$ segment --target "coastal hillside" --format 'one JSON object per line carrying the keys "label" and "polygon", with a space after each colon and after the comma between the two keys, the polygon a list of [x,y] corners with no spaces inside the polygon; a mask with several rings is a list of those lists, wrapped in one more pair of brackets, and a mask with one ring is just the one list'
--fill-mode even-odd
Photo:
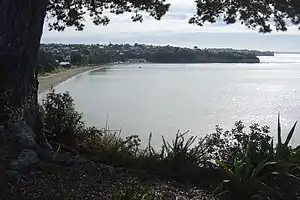
{"label": "coastal hillside", "polygon": [[135,45],[125,44],[94,45],[72,44],[68,45],[62,44],[42,44],[40,48],[43,51],[49,54],[59,62],[63,62],[67,61],[73,64],[102,64],[116,62],[141,62],[164,63],[258,63],[261,61],[256,56],[264,54],[267,52],[252,51],[248,50],[220,49],[201,49],[195,46],[194,48],[186,48],[171,46],[157,46],[141,44],[133,44]]}
{"label": "coastal hillside", "polygon": [[233,53],[235,52],[247,54],[253,54],[257,56],[273,56],[276,54],[272,51],[264,51],[254,50],[242,49],[236,50],[238,49],[228,48],[213,48],[209,49],[205,49],[209,51],[226,52]]}

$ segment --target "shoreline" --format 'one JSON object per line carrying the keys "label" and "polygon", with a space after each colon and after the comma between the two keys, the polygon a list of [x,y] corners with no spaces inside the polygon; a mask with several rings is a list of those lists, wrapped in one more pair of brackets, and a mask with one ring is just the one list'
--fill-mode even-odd
{"label": "shoreline", "polygon": [[100,66],[96,67],[83,67],[70,69],[60,72],[56,73],[46,76],[42,76],[38,77],[39,84],[38,93],[39,96],[44,93],[50,90],[52,86],[53,87],[54,87],[64,82],[76,77],[76,76],[96,70],[105,68],[107,66]]}

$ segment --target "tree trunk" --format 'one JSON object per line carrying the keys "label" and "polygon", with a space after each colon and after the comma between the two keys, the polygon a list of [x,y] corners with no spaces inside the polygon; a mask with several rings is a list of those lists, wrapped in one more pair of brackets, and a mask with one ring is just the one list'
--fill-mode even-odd
{"label": "tree trunk", "polygon": [[[44,132],[41,128],[43,125],[40,115],[38,102],[37,57],[41,39],[48,0],[0,0],[0,128],[4,125],[5,131],[0,132],[0,144],[3,143],[0,147],[0,164],[6,171],[0,173],[0,189],[8,185],[6,181],[18,179],[20,173],[30,165],[38,162],[40,158],[49,160],[53,159],[50,146],[44,136]],[[4,135],[14,138],[5,141],[14,141],[12,142],[3,142]]]}
{"label": "tree trunk", "polygon": [[35,117],[37,113],[38,106],[37,91],[38,87],[37,76],[37,53],[39,49],[48,0],[0,0],[0,114],[1,118],[0,125],[4,121],[8,122],[12,120],[24,120],[35,132],[37,127]]}

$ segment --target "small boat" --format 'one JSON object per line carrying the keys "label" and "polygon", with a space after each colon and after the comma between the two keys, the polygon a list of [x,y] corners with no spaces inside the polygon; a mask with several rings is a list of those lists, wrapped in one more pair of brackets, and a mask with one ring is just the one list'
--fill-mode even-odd
{"label": "small boat", "polygon": [[141,68],[141,66],[138,67]]}

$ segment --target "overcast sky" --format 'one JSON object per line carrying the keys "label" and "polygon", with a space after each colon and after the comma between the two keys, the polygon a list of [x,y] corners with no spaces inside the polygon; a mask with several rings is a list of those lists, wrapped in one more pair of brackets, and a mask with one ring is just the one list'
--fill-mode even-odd
{"label": "overcast sky", "polygon": [[212,24],[208,24],[203,27],[188,24],[189,19],[195,12],[196,7],[193,0],[169,0],[172,5],[169,12],[161,21],[157,21],[149,17],[145,17],[143,23],[136,22],[134,23],[130,21],[130,15],[111,16],[111,23],[107,26],[94,26],[87,18],[85,30],[81,32],[77,32],[72,28],[67,28],[64,32],[48,31],[47,25],[45,25],[42,40],[43,43],[78,43],[93,44],[98,43],[102,44],[115,43],[137,43],[167,45],[165,44],[192,47],[196,45],[201,48],[221,47],[232,48],[241,48],[265,50],[294,51],[300,51],[300,31],[295,27],[290,27],[288,33],[276,32],[269,34],[260,34],[255,30],[250,30],[238,24],[228,25],[222,23]]}

